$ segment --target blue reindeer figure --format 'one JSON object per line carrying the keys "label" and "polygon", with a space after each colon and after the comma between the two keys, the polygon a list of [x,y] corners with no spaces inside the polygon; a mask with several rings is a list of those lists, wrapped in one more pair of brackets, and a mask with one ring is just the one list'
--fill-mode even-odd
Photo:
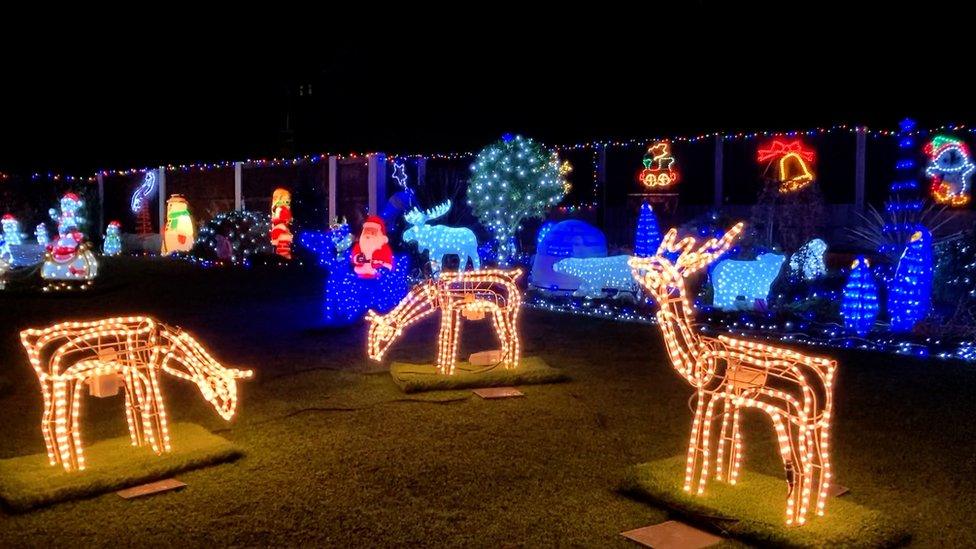
{"label": "blue reindeer figure", "polygon": [[473,269],[480,269],[480,262],[477,238],[472,230],[464,227],[455,227],[440,225],[427,225],[428,222],[442,217],[450,210],[452,203],[449,199],[444,202],[430,209],[423,211],[415,207],[404,215],[404,219],[412,226],[403,233],[403,241],[416,243],[421,253],[427,252],[434,272],[439,272],[445,255],[456,254],[460,260],[460,266],[462,270],[466,267],[468,261],[471,261]]}

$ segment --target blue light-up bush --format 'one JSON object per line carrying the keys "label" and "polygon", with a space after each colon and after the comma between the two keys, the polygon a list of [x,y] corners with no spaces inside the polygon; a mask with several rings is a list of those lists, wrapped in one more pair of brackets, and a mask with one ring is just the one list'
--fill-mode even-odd
{"label": "blue light-up bush", "polygon": [[854,262],[843,292],[841,311],[846,329],[864,338],[871,329],[879,313],[878,289],[869,265],[864,257],[858,257]]}
{"label": "blue light-up bush", "polygon": [[910,237],[905,249],[895,268],[894,274],[888,285],[888,297],[887,308],[891,323],[891,329],[896,332],[911,331],[915,324],[926,317],[931,307],[931,298],[933,274],[932,240],[928,229],[921,228]]}

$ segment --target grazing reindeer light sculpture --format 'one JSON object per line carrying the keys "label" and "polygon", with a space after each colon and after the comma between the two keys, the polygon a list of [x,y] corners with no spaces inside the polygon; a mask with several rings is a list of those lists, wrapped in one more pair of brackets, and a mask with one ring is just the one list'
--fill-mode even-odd
{"label": "grazing reindeer light sculpture", "polygon": [[695,238],[689,237],[676,242],[676,229],[670,229],[654,257],[630,259],[633,276],[652,295],[660,308],[656,315],[673,367],[697,390],[697,402],[687,457],[684,490],[691,491],[697,480],[697,495],[703,493],[710,468],[713,419],[720,413],[722,420],[718,441],[715,476],[720,481],[726,473],[728,482],[734,485],[738,477],[742,451],[739,417],[742,408],[758,408],[770,417],[777,435],[788,484],[786,524],[803,525],[812,499],[818,515],[823,515],[830,480],[829,431],[832,409],[832,383],[837,364],[832,360],[807,356],[791,350],[722,336],[715,338],[698,335],[692,324],[692,310],[686,295],[684,279],[702,269],[726,251],[742,230],[741,222],[720,238],[712,238],[696,249]]}
{"label": "grazing reindeer light sculpture", "polygon": [[492,269],[476,271],[443,272],[436,278],[419,283],[395,308],[385,315],[379,315],[371,310],[366,314],[370,324],[368,338],[368,356],[378,362],[404,329],[440,309],[442,313],[438,342],[437,370],[441,374],[454,375],[460,335],[461,316],[474,320],[483,318],[486,313],[490,313],[501,344],[501,363],[506,370],[518,367],[520,353],[517,321],[522,299],[516,280],[522,275],[521,269],[505,270]]}
{"label": "grazing reindeer light sculpture", "polygon": [[132,446],[150,445],[157,455],[170,451],[167,418],[158,384],[160,371],[197,384],[203,395],[226,421],[235,415],[237,403],[236,380],[252,378],[253,371],[225,368],[214,359],[188,334],[145,316],[112,318],[90,322],[65,322],[42,329],[28,329],[21,332],[21,340],[40,382],[44,401],[42,429],[51,466],[61,464],[66,471],[84,470],[85,464],[78,422],[83,384],[100,376],[119,375],[124,387],[127,420]]}
{"label": "grazing reindeer light sculpture", "polygon": [[428,257],[435,267],[434,272],[439,271],[445,255],[452,254],[457,254],[460,261],[460,269],[463,271],[469,259],[472,263],[473,269],[478,270],[480,266],[477,238],[472,230],[464,227],[454,227],[439,225],[433,226],[426,223],[444,216],[451,208],[451,199],[423,212],[415,207],[404,215],[404,219],[412,226],[403,233],[403,241],[408,242],[416,242],[421,253],[428,250]]}

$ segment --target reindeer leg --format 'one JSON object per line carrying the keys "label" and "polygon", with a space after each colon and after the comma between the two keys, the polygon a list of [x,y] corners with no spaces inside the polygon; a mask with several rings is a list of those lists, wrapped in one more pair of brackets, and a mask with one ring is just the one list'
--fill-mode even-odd
{"label": "reindeer leg", "polygon": [[438,352],[436,366],[438,373],[442,375],[446,375],[450,367],[448,362],[449,348],[451,344],[451,340],[454,336],[453,331],[452,309],[446,308],[442,310],[441,321],[438,338]]}
{"label": "reindeer leg", "polygon": [[821,426],[816,427],[814,436],[817,456],[820,473],[818,480],[818,496],[816,502],[816,511],[818,516],[823,516],[831,480],[831,476],[829,454],[829,424],[826,420]]}
{"label": "reindeer leg", "polygon": [[85,385],[80,381],[77,380],[70,383],[74,385],[73,386],[70,410],[69,429],[72,436],[71,443],[75,461],[79,470],[84,470],[86,467],[80,431],[79,419],[80,415],[80,405],[82,398],[82,391]]}
{"label": "reindeer leg", "polygon": [[702,434],[700,440],[700,447],[702,454],[702,464],[698,487],[697,491],[698,495],[703,495],[709,472],[711,440],[711,428],[713,421],[713,415],[715,404],[719,399],[712,395],[708,401],[702,426]]}
{"label": "reindeer leg", "polygon": [[454,375],[456,364],[461,332],[462,316],[458,310],[453,310],[452,313],[452,338],[450,348],[449,362],[450,368],[449,375]]}
{"label": "reindeer leg", "polygon": [[[729,434],[731,421],[730,421],[734,408],[729,394],[723,395],[723,405],[722,422],[719,434],[716,462],[716,470],[715,479],[719,481],[723,481],[725,451],[733,454],[733,449],[731,448],[732,438]],[[731,464],[729,464],[729,471],[731,474]]]}
{"label": "reindeer leg", "polygon": [[127,369],[123,374],[123,378],[126,416],[132,446],[142,446],[145,442],[138,418],[139,411],[138,400],[135,391],[135,382],[134,377],[131,371]]}
{"label": "reindeer leg", "polygon": [[741,439],[741,433],[739,427],[740,408],[735,407],[732,418],[732,450],[730,458],[729,475],[729,484],[735,486],[741,465],[741,452],[742,448]]}
{"label": "reindeer leg", "polygon": [[152,395],[152,413],[158,439],[160,440],[162,452],[167,452],[171,451],[170,440],[168,430],[167,419],[162,395],[159,387],[158,380],[157,370],[152,367],[149,371],[150,382]]}
{"label": "reindeer leg", "polygon": [[774,412],[771,416],[777,435],[785,470],[788,487],[787,509],[786,525],[792,525],[796,522],[801,524],[806,520],[800,513],[802,506],[802,498],[801,493],[805,484],[806,470],[806,459],[804,451],[801,446],[806,443],[802,443],[803,433],[798,432],[794,433],[793,425],[787,423],[789,429],[784,426],[784,421],[779,413]]}
{"label": "reindeer leg", "polygon": [[702,426],[704,411],[707,404],[708,394],[699,389],[697,396],[697,403],[692,428],[687,456],[685,479],[683,489],[690,493],[692,483],[697,469],[699,448],[700,433]]}
{"label": "reindeer leg", "polygon": [[53,421],[56,445],[61,464],[65,470],[70,472],[76,468],[76,464],[73,462],[69,435],[67,431],[68,403],[68,399],[66,387],[66,382],[62,380],[54,381],[53,388],[54,408]]}
{"label": "reindeer leg", "polygon": [[149,392],[146,381],[141,374],[137,373],[133,376],[136,378],[136,392],[139,403],[143,435],[149,444],[157,455],[161,453],[152,424],[152,412],[151,395]]}
{"label": "reindeer leg", "polygon": [[50,465],[54,466],[58,465],[60,456],[59,456],[54,429],[55,416],[54,403],[51,397],[51,389],[48,388],[47,381],[42,381],[43,409],[41,424],[41,428],[47,451]]}

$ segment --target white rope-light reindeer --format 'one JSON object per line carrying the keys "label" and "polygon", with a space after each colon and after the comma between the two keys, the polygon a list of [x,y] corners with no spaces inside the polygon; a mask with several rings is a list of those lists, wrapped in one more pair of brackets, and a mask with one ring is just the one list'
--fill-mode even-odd
{"label": "white rope-light reindeer", "polygon": [[[786,521],[788,525],[803,525],[812,502],[818,515],[823,515],[830,479],[829,429],[832,411],[832,383],[837,364],[833,360],[807,356],[789,349],[721,336],[714,338],[699,335],[692,324],[693,313],[686,294],[684,279],[701,270],[725,252],[740,233],[743,225],[739,222],[720,238],[713,238],[698,247],[694,238],[688,237],[676,242],[676,229],[670,229],[654,257],[630,259],[633,276],[654,298],[659,307],[657,318],[673,367],[697,390],[697,400],[687,457],[684,490],[703,494],[713,458],[716,479],[736,483],[742,459],[742,448],[738,417],[742,408],[757,408],[769,416],[775,429],[788,483]],[[713,419],[722,418],[716,457],[712,453]]]}
{"label": "white rope-light reindeer", "polygon": [[213,359],[199,343],[188,334],[144,316],[131,316],[84,322],[65,322],[42,329],[28,329],[21,332],[21,340],[41,384],[44,408],[41,427],[51,465],[62,465],[66,471],[84,470],[85,462],[80,434],[79,415],[84,384],[103,376],[120,376],[124,390],[126,414],[132,446],[150,445],[157,455],[171,450],[166,413],[158,383],[159,371],[196,383],[204,397],[226,421],[235,415],[237,403],[236,379],[249,379],[253,371],[226,368]]}
{"label": "white rope-light reindeer", "polygon": [[379,315],[372,311],[368,311],[367,318],[370,323],[368,338],[368,354],[371,359],[379,361],[404,329],[440,309],[442,314],[438,340],[437,369],[440,374],[453,375],[457,357],[462,316],[474,320],[490,314],[501,345],[501,363],[505,369],[518,368],[520,350],[517,322],[522,299],[516,280],[522,275],[521,269],[506,270],[492,269],[475,271],[443,272],[437,278],[425,281],[415,286],[395,308],[385,315]]}
{"label": "white rope-light reindeer", "polygon": [[416,242],[421,253],[427,251],[435,272],[439,271],[445,255],[456,254],[460,261],[459,267],[462,271],[470,260],[474,270],[480,269],[480,259],[478,253],[478,242],[474,233],[470,228],[439,225],[427,225],[428,222],[444,216],[451,208],[451,199],[425,211],[415,208],[404,214],[404,219],[412,226],[403,232],[403,242]]}

